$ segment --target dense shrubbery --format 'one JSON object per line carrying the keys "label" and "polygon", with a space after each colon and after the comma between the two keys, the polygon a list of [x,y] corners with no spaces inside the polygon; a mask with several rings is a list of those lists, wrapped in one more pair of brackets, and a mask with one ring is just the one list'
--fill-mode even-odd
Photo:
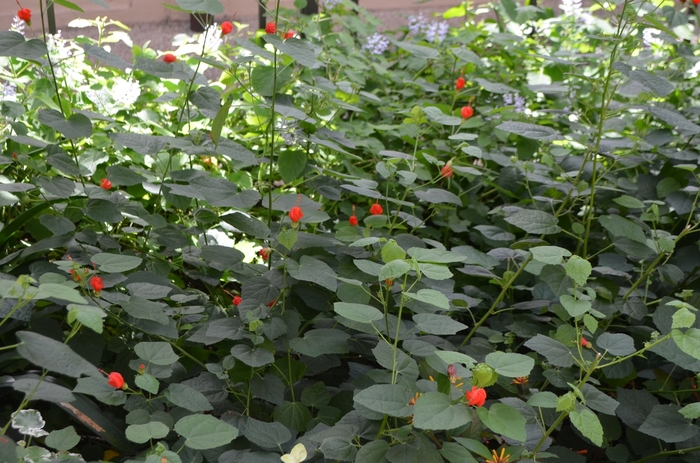
{"label": "dense shrubbery", "polygon": [[[698,214],[698,25],[695,7],[633,2],[597,5],[595,15],[569,1],[560,17],[549,10],[500,0],[493,19],[477,22],[466,2],[444,13],[464,23],[452,29],[441,19],[412,18],[405,30],[376,33],[377,21],[347,0],[326,3],[321,15],[310,19],[268,4],[275,26],[253,34],[237,25],[214,26],[166,53],[133,46],[133,62],[110,53],[108,44],[129,38],[119,23],[80,20],[76,26],[98,28],[99,39],[39,39],[44,14],[22,10],[12,32],[0,32],[2,157],[0,183],[2,271],[0,279],[0,461],[239,462],[316,461],[403,462],[612,461],[697,461],[700,357]],[[176,0],[181,9],[221,15],[219,1]]]}

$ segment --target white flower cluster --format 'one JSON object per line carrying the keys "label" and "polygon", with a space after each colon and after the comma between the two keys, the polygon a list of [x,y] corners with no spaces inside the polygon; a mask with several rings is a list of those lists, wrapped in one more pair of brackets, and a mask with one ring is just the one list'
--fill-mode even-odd
{"label": "white flower cluster", "polygon": [[582,12],[582,0],[562,0],[560,7],[565,16],[579,17]]}
{"label": "white flower cluster", "polygon": [[25,22],[22,20],[16,15],[15,15],[12,22],[10,29],[10,31],[13,31],[18,32],[24,36],[25,34]]}
{"label": "white flower cluster", "polygon": [[665,43],[661,38],[655,37],[662,32],[660,30],[653,28],[645,28],[642,33],[642,37],[643,43],[646,48],[651,48],[652,45],[657,46],[661,46]]}
{"label": "white flower cluster", "polygon": [[118,76],[114,81],[113,85],[111,89],[104,87],[99,90],[90,89],[84,93],[102,113],[109,114],[113,114],[121,109],[130,108],[136,101],[140,95],[141,91],[139,83],[132,79],[125,79]]}
{"label": "white flower cluster", "polygon": [[223,44],[223,40],[221,34],[221,30],[217,23],[209,25],[205,31],[199,35],[197,42],[201,50],[203,49],[205,54],[214,52],[218,51],[222,44]]}
{"label": "white flower cluster", "polygon": [[340,4],[341,0],[322,0],[322,2],[323,6],[327,9],[331,9],[335,7],[339,4]]}
{"label": "white flower cluster", "polygon": [[379,33],[374,33],[372,36],[368,37],[367,41],[362,47],[363,52],[365,50],[372,54],[381,55],[386,49],[390,43],[387,37]]}

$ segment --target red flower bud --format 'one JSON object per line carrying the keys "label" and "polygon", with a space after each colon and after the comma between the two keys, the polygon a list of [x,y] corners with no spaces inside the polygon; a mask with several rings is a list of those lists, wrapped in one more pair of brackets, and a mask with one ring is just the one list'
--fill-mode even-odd
{"label": "red flower bud", "polygon": [[100,293],[104,288],[104,284],[102,278],[98,276],[93,276],[90,280],[90,286],[93,288],[96,293]]}
{"label": "red flower bud", "polygon": [[242,301],[242,297],[237,295],[235,297],[234,295],[232,302],[234,306],[238,306]]}
{"label": "red flower bud", "polygon": [[165,63],[173,63],[177,59],[174,54],[167,53],[162,58]]}
{"label": "red flower bud", "polygon": [[292,30],[290,30],[285,33],[284,38],[285,39],[293,38],[296,34],[296,31]]}
{"label": "red flower bud", "polygon": [[378,203],[374,203],[370,208],[370,214],[373,215],[379,215],[383,214],[383,210],[382,206]]}
{"label": "red flower bud", "polygon": [[222,35],[226,35],[231,33],[232,32],[234,28],[233,24],[229,21],[224,21],[221,25],[221,31]]}
{"label": "red flower bud", "polygon": [[31,16],[32,14],[30,9],[26,8],[22,8],[18,11],[17,16],[26,23],[29,24],[31,21]]}
{"label": "red flower bud", "polygon": [[470,106],[463,106],[461,110],[461,117],[466,120],[473,116],[474,112],[473,108]]}
{"label": "red flower bud", "polygon": [[353,215],[349,217],[349,224],[352,226],[357,226],[359,222],[358,221],[357,217],[354,215]]}
{"label": "red flower bud", "polygon": [[116,389],[120,389],[124,388],[126,384],[121,374],[117,372],[113,372],[108,375],[108,384]]}
{"label": "red flower bud", "polygon": [[455,365],[449,364],[447,368],[448,377],[451,378],[456,377],[456,368],[453,366]]}
{"label": "red flower bud", "polygon": [[464,78],[465,77],[459,77],[456,81],[455,83],[455,87],[457,90],[461,90],[465,87],[466,81]]}
{"label": "red flower bud", "polygon": [[586,339],[582,337],[581,340],[581,346],[586,348],[590,348],[592,347],[590,343]]}
{"label": "red flower bud", "polygon": [[473,385],[471,390],[466,392],[465,395],[467,401],[467,405],[479,407],[483,406],[485,402],[487,397],[486,392],[484,388],[479,388]]}
{"label": "red flower bud", "polygon": [[450,164],[448,163],[441,168],[441,175],[446,178],[449,178],[453,176],[453,170]]}
{"label": "red flower bud", "polygon": [[269,308],[273,307],[277,301],[276,299],[272,301],[267,304]]}
{"label": "red flower bud", "polygon": [[106,178],[102,178],[100,184],[101,188],[102,188],[106,190],[110,190],[112,187],[112,183],[110,180]]}
{"label": "red flower bud", "polygon": [[289,216],[293,224],[295,224],[299,222],[304,215],[303,214],[301,207],[297,206],[293,206],[289,212]]}
{"label": "red flower bud", "polygon": [[271,23],[267,23],[265,29],[266,33],[271,34],[275,34],[277,30],[277,27],[275,22],[269,22]]}
{"label": "red flower bud", "polygon": [[264,261],[267,261],[269,257],[269,248],[261,248],[258,252],[258,253]]}

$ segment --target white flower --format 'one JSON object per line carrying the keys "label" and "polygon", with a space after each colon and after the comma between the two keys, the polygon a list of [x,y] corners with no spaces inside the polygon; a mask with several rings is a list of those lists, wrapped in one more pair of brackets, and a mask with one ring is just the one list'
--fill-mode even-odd
{"label": "white flower", "polygon": [[204,53],[209,53],[218,51],[218,50],[223,43],[223,39],[221,37],[221,30],[217,23],[209,25],[205,31],[199,35],[197,42],[201,50],[203,46]]}
{"label": "white flower", "polygon": [[366,50],[372,54],[381,55],[386,49],[390,43],[388,39],[383,35],[379,33],[374,33],[372,36],[368,37],[367,42],[362,46],[362,50]]}
{"label": "white flower", "polygon": [[654,37],[662,32],[658,30],[653,28],[645,28],[642,33],[644,46],[648,48],[652,47],[652,45],[661,46],[665,43],[661,38]]}
{"label": "white flower", "polygon": [[31,409],[27,409],[12,414],[12,428],[19,430],[20,434],[27,435],[34,437],[42,437],[50,434],[42,429],[46,424],[39,411]]}
{"label": "white flower", "polygon": [[580,16],[582,9],[582,0],[562,0],[560,7],[564,15],[576,17]]}
{"label": "white flower", "polygon": [[338,5],[339,4],[341,0],[322,0],[322,3],[326,9],[331,9]]}
{"label": "white flower", "polygon": [[10,102],[17,102],[16,89],[16,84],[8,82],[4,85],[0,84],[0,88],[2,89],[2,100]]}
{"label": "white flower", "polygon": [[446,37],[449,27],[448,23],[444,21],[432,21],[428,26],[426,32],[426,38],[428,42],[436,43],[444,41]]}
{"label": "white flower", "polygon": [[422,12],[417,16],[411,15],[408,19],[408,28],[411,33],[416,34],[423,32],[429,27],[425,17]]}
{"label": "white flower", "polygon": [[24,36],[25,34],[24,30],[25,28],[25,21],[21,20],[16,14],[13,19],[13,21],[10,28],[10,31],[13,31],[18,32]]}
{"label": "white flower", "polygon": [[127,80],[118,76],[115,80],[113,85],[111,94],[114,101],[117,104],[128,108],[132,106],[140,95],[141,94],[140,85],[132,79]]}
{"label": "white flower", "polygon": [[300,463],[307,459],[307,452],[303,444],[299,443],[299,444],[295,445],[289,454],[285,454],[280,457],[283,463]]}

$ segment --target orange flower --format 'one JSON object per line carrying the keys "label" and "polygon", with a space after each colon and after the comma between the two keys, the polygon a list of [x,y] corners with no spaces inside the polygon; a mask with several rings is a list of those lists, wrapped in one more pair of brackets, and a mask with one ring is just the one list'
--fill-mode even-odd
{"label": "orange flower", "polygon": [[473,108],[470,106],[463,106],[461,110],[461,117],[466,120],[467,119],[471,118],[473,116],[474,112]]}
{"label": "orange flower", "polygon": [[512,380],[511,383],[512,384],[523,385],[528,383],[528,377],[524,376],[522,377],[518,377]]}
{"label": "orange flower", "polygon": [[471,390],[466,392],[465,395],[467,401],[467,405],[479,407],[483,406],[485,402],[487,397],[485,389],[474,386],[473,385]]}
{"label": "orange flower", "polygon": [[116,389],[124,389],[126,388],[126,384],[121,374],[117,372],[113,372],[108,375],[108,384]]}
{"label": "orange flower", "polygon": [[451,162],[446,163],[441,169],[441,175],[445,178],[449,178],[453,176],[453,170],[451,166]]}
{"label": "orange flower", "polygon": [[492,450],[492,459],[485,460],[486,463],[509,463],[510,459],[510,455],[505,454],[505,448],[502,448],[500,454],[501,455],[497,454],[496,450]]}

